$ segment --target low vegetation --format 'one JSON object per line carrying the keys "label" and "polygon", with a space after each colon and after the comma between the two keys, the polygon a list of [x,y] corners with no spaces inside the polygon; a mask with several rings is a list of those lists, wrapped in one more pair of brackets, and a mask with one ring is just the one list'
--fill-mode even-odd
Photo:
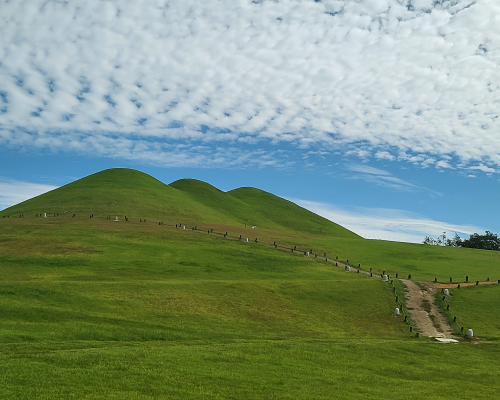
{"label": "low vegetation", "polygon": [[[375,272],[427,280],[440,277],[481,274],[493,277],[497,272],[497,252],[365,240],[339,226],[265,192],[248,187],[225,193],[199,181],[181,180],[168,186],[135,171],[114,170],[103,175],[98,174],[1,212],[10,218],[0,218],[0,397],[35,399],[70,398],[268,399],[353,398],[439,398],[451,392],[474,398],[493,398],[500,387],[496,380],[500,367],[495,320],[494,309],[497,287],[452,291],[452,308],[466,324],[468,320],[483,338],[476,347],[464,342],[455,346],[440,345],[411,333],[402,319],[394,316],[395,299],[392,285],[364,274],[348,273],[323,259],[324,255]],[[487,293],[475,304],[467,296],[475,290]],[[404,284],[395,279],[396,292],[403,294]],[[238,236],[251,237],[250,243],[244,243]],[[117,223],[106,216],[121,215]],[[185,230],[174,226],[181,222],[189,227]],[[312,250],[312,257],[305,257],[303,252]],[[274,241],[287,250],[275,249]],[[47,212],[48,218],[35,216]]]}
{"label": "low vegetation", "polygon": [[[457,318],[458,325],[456,324],[451,325],[460,333],[459,327],[464,327],[464,334],[469,329],[473,329],[474,335],[479,337],[483,340],[487,340],[496,341],[500,340],[500,312],[497,306],[500,295],[500,285],[489,285],[471,286],[459,289],[450,289],[450,296],[445,299],[450,306],[449,319]],[[443,312],[447,312],[445,307],[443,307]]]}

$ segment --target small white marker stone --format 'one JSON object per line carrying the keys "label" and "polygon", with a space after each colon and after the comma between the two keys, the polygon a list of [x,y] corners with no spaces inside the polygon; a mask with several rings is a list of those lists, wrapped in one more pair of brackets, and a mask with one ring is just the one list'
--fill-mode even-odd
{"label": "small white marker stone", "polygon": [[444,294],[446,296],[450,295],[449,294],[449,290],[448,289],[444,289],[443,295]]}
{"label": "small white marker stone", "polygon": [[394,314],[397,315],[401,314],[400,313],[400,312],[399,308],[395,308]]}
{"label": "small white marker stone", "polygon": [[345,272],[351,272],[351,267],[350,266],[346,266],[345,270],[347,271]]}
{"label": "small white marker stone", "polygon": [[468,338],[469,337],[475,336],[473,335],[473,331],[472,329],[468,329],[467,334]]}
{"label": "small white marker stone", "polygon": [[387,274],[384,274],[383,276],[383,280],[384,282],[388,282],[389,279]]}

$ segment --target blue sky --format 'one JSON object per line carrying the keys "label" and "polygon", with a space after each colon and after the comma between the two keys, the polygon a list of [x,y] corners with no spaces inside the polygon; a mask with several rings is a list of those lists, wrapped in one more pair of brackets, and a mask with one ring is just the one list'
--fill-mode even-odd
{"label": "blue sky", "polygon": [[500,139],[498,115],[500,111],[500,7],[497,1],[373,0],[346,1],[326,0],[209,0],[202,2],[192,0],[150,1],[140,4],[134,1],[0,1],[0,209],[105,168],[126,167],[142,170],[167,183],[183,177],[202,179],[226,191],[241,186],[255,186],[291,200],[357,232],[364,237],[419,242],[426,235],[500,231],[500,222],[495,209],[499,201]]}

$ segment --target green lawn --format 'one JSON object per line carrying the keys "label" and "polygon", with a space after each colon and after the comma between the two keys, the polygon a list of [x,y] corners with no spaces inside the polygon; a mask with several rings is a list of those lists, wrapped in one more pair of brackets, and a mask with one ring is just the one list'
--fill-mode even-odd
{"label": "green lawn", "polygon": [[481,280],[500,280],[500,252],[472,249],[435,246],[419,244],[352,238],[322,237],[318,235],[297,235],[279,238],[275,235],[280,242],[289,246],[296,245],[302,249],[310,249],[322,255],[325,251],[329,257],[333,258],[337,257],[343,261],[349,260],[350,264],[357,267],[360,263],[362,268],[368,270],[372,268],[374,272],[380,273],[384,270],[392,276],[398,273],[400,278],[406,278],[411,274],[413,280],[434,281],[435,277],[440,282],[449,282],[450,277],[456,282],[465,282],[465,277],[469,276],[470,281]]}
{"label": "green lawn", "polygon": [[461,398],[488,399],[495,398],[499,389],[498,374],[500,367],[498,356],[499,345],[483,344],[478,346],[434,344],[422,339],[404,340],[365,340],[355,338],[351,340],[337,341],[304,339],[223,343],[211,342],[200,343],[196,342],[57,342],[40,345],[17,344],[0,346],[0,398],[51,399],[55,398],[132,399],[162,398],[175,399],[380,399],[440,399],[446,396]]}
{"label": "green lawn", "polygon": [[457,319],[459,325],[464,327],[464,334],[469,328],[473,329],[474,335],[480,338],[495,341],[500,340],[500,311],[498,307],[500,296],[500,285],[471,286],[459,289],[450,289],[450,296],[445,299],[450,305],[450,310]]}
{"label": "green lawn", "polygon": [[[0,263],[3,280],[0,284],[0,305],[3,311],[1,317],[0,342],[60,340],[224,340],[285,339],[296,337],[317,337],[328,339],[352,336],[398,337],[406,335],[405,327],[391,317],[392,308],[387,306],[393,297],[389,286],[379,280],[347,272],[321,260],[276,250],[271,247],[225,239],[211,235],[152,225],[102,223],[99,231],[85,222],[80,224],[61,222],[43,227],[44,220],[34,220],[41,225],[35,226],[21,219],[22,224],[4,224],[0,238]],[[16,242],[22,249],[11,247]]]}
{"label": "green lawn", "polygon": [[[451,309],[463,325],[473,328],[480,341],[446,346],[410,333],[402,318],[392,316],[396,303],[391,286],[378,278],[345,271],[322,258],[304,257],[303,253],[275,249],[272,243],[345,261],[378,274],[383,271],[416,280],[462,281],[468,274],[470,280],[499,279],[499,252],[367,240],[264,192],[248,187],[225,193],[197,181],[183,180],[168,186],[135,172],[122,182],[112,174],[99,175],[97,180],[81,180],[77,186],[14,206],[9,212],[30,211],[52,205],[61,210],[61,198],[83,213],[73,218],[71,212],[48,218],[0,218],[0,398],[121,398],[307,399],[336,398],[431,399],[450,395],[467,398],[493,398],[499,389],[499,318],[496,308],[499,286],[452,290]],[[241,208],[263,223],[255,230],[243,227]],[[104,213],[108,208],[129,214],[130,222],[107,220]],[[89,212],[101,195],[100,214],[88,219]],[[181,218],[200,230],[174,228]],[[207,232],[229,232],[228,239]],[[233,239],[241,235],[250,237],[250,243]],[[395,282],[399,295],[403,290],[401,282]],[[91,193],[97,183],[99,191]]]}

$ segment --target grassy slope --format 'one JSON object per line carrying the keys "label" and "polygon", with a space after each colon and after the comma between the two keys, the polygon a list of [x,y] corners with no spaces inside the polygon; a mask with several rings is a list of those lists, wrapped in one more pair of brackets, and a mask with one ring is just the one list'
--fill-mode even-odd
{"label": "grassy slope", "polygon": [[341,238],[326,238],[314,237],[307,240],[318,248],[327,251],[332,257],[337,256],[343,260],[347,259],[356,266],[360,263],[362,267],[367,268],[372,267],[374,272],[380,273],[384,270],[392,275],[398,272],[400,277],[407,277],[410,273],[414,280],[434,281],[435,277],[440,282],[448,282],[451,276],[454,282],[464,282],[467,275],[472,280],[500,279],[500,252],[461,248],[456,248],[376,240],[356,240]]}
{"label": "grassy slope", "polygon": [[379,280],[345,272],[323,262],[252,243],[247,245],[211,235],[150,224],[115,222],[105,220],[35,219],[13,219],[0,221],[0,376],[0,397],[35,398],[179,398],[298,399],[321,398],[441,398],[443,391],[458,391],[465,397],[492,398],[498,388],[498,346],[487,344],[476,346],[442,346],[409,336],[405,324],[391,316],[394,304],[390,287]]}
{"label": "grassy slope", "polygon": [[91,213],[99,216],[112,215],[135,217],[166,217],[174,215],[178,218],[198,218],[204,215],[212,216],[213,212],[192,201],[182,193],[141,172],[127,169],[110,169],[91,175],[49,192],[3,210],[0,214],[16,216],[23,214],[29,217],[46,212],[49,216],[57,212],[62,215],[64,211],[86,217]]}
{"label": "grassy slope", "polygon": [[500,312],[498,308],[498,303],[500,296],[500,285],[487,285],[483,286],[474,286],[457,289],[450,289],[451,296],[445,300],[450,304],[450,309],[454,316],[456,316],[459,324],[464,327],[464,333],[470,328],[474,330],[474,335],[483,338],[490,340],[500,340]]}
{"label": "grassy slope", "polygon": [[37,220],[37,225],[22,219],[15,224],[2,223],[0,242],[0,263],[3,280],[0,295],[3,321],[0,330],[0,342],[62,340],[223,340],[304,337],[337,338],[351,335],[393,337],[403,335],[404,326],[393,321],[387,302],[393,299],[389,289],[379,281],[346,273],[322,261],[279,251],[262,245],[222,239],[211,235],[150,224],[115,223],[110,221]]}
{"label": "grassy slope", "polygon": [[324,235],[351,238],[359,238],[359,236],[348,230],[291,202],[259,189],[251,188],[239,188],[226,193],[206,183],[192,179],[182,179],[170,184],[170,186],[188,194],[193,200],[225,215],[221,223],[232,223],[241,226],[246,219],[249,225],[268,230],[295,231],[306,233],[319,233],[320,227]]}
{"label": "grassy slope", "polygon": [[195,224],[206,223],[233,226],[242,226],[247,218],[250,225],[258,225],[261,229],[306,232],[318,232],[321,227],[324,234],[355,238],[359,236],[344,228],[288,201],[257,189],[247,188],[238,189],[229,193],[225,193],[204,182],[190,179],[183,179],[167,185],[142,172],[128,169],[111,169],[94,174],[52,191],[3,210],[0,215],[18,216],[22,214],[29,217],[46,212],[49,216],[66,212],[70,215],[75,214],[79,217],[86,217],[92,213],[96,216],[117,215],[122,216],[126,215],[130,218],[146,218]]}
{"label": "grassy slope", "polygon": [[[0,397],[42,398],[65,397],[106,398],[113,394],[123,398],[167,397],[172,398],[440,398],[444,391],[459,391],[464,397],[491,398],[499,386],[496,377],[500,369],[497,344],[437,346],[422,339],[408,341],[405,326],[391,316],[394,304],[388,286],[363,276],[344,273],[321,261],[281,252],[264,246],[230,241],[200,233],[133,221],[115,223],[104,219],[32,218],[0,220]],[[66,204],[83,213],[120,214],[116,209],[134,218],[173,215],[187,220],[227,224],[241,223],[243,211],[256,215],[259,239],[301,245],[363,266],[391,272],[412,273],[417,279],[469,275],[471,280],[489,277],[496,280],[498,253],[358,239],[332,224],[328,236],[315,234],[322,220],[280,201],[284,214],[276,213],[275,197],[254,189],[241,188],[225,194],[206,184],[194,191],[190,181],[178,181],[169,187],[134,170],[124,181],[119,169],[85,179],[66,187],[7,210],[12,215],[22,213],[61,212]],[[468,317],[477,334],[496,340],[496,328],[485,311],[496,301],[496,291],[473,307],[451,306],[465,322]],[[288,226],[287,209],[301,216]],[[39,211],[42,199],[47,209]]]}
{"label": "grassy slope", "polygon": [[[456,281],[463,281],[467,274],[471,280],[500,279],[500,252],[423,245],[362,239],[351,232],[290,202],[260,190],[251,188],[241,188],[225,193],[206,183],[190,179],[185,179],[166,185],[143,173],[127,169],[112,169],[95,174],[5,210],[1,214],[19,215],[23,213],[28,217],[44,212],[62,214],[65,209],[85,219],[91,213],[98,215],[127,215],[131,218],[149,218],[168,221],[174,224],[180,221],[194,225],[217,226],[219,231],[230,231],[234,236],[239,234],[271,243],[275,241],[287,247],[294,246],[320,254],[326,253],[330,256],[338,256],[340,260],[348,260],[354,265],[360,264],[367,269],[371,267],[376,272],[386,271],[392,274],[399,273],[402,277],[412,273],[413,279],[447,281],[451,277]],[[258,225],[258,230],[244,229],[245,218],[249,225]],[[317,234],[322,227],[322,235]]]}

